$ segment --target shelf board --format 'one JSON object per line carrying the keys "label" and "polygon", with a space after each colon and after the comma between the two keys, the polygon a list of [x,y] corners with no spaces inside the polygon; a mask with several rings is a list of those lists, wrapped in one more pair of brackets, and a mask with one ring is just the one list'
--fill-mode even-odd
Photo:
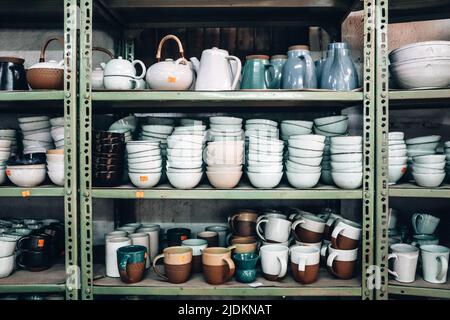
{"label": "shelf board", "polygon": [[216,189],[208,184],[202,184],[191,190],[184,190],[176,189],[167,184],[162,184],[153,189],[139,189],[131,185],[127,185],[111,188],[103,188],[97,187],[92,189],[92,198],[99,198],[128,199],[225,199],[223,200],[231,199],[235,200],[240,199],[244,200],[273,199],[281,200],[318,199],[362,199],[362,189],[350,190],[345,190],[330,186],[318,186],[312,189],[296,189],[282,184],[278,187],[273,189],[258,189],[253,187],[247,183],[241,182],[235,189]]}
{"label": "shelf board", "polygon": [[37,90],[33,91],[0,91],[0,112],[12,113],[25,112],[33,114],[35,113],[39,114],[46,113],[57,113],[62,114],[63,112],[64,91],[42,90]]}
{"label": "shelf board", "polygon": [[0,186],[0,197],[60,197],[64,196],[64,188],[53,185],[47,185],[45,186],[41,186],[29,188],[25,188],[13,186]]}
{"label": "shelf board", "polygon": [[450,185],[446,184],[440,187],[436,188],[427,188],[421,187],[411,183],[405,183],[401,184],[395,185],[389,187],[389,197],[406,197],[429,198],[450,198]]}
{"label": "shelf board", "polygon": [[57,264],[46,270],[38,272],[32,272],[24,270],[17,270],[8,277],[0,279],[0,293],[50,293],[59,292],[64,293],[65,291],[66,273],[64,264]]}
{"label": "shelf board", "polygon": [[447,282],[443,284],[434,284],[427,282],[420,277],[417,280],[411,283],[401,283],[392,279],[389,281],[388,290],[389,295],[394,295],[392,294],[400,295],[415,296],[426,297],[443,298],[450,299],[450,283],[447,279]]}
{"label": "shelf board", "polygon": [[430,89],[428,90],[393,90],[389,92],[389,102],[390,106],[401,107],[421,106],[428,107],[435,107],[440,105],[447,106],[450,104],[450,89]]}
{"label": "shelf board", "polygon": [[257,288],[253,288],[245,284],[232,280],[225,284],[216,286],[207,284],[201,274],[196,274],[192,275],[190,280],[182,284],[171,284],[158,278],[151,269],[148,271],[146,276],[141,282],[133,284],[125,284],[118,278],[111,278],[104,276],[104,267],[98,267],[95,274],[93,292],[97,295],[155,295],[178,296],[268,296],[347,296],[362,297],[361,279],[357,278],[346,280],[342,280],[334,278],[326,271],[322,269],[320,271],[318,281],[309,285],[303,285],[296,282],[289,273],[283,281],[275,282],[267,281],[262,276],[257,277],[256,282],[261,282],[264,286]]}
{"label": "shelf board", "polygon": [[55,101],[64,99],[64,91],[52,90],[32,90],[28,91],[0,91],[0,101],[5,102],[13,102],[18,101],[16,102],[35,101]]}

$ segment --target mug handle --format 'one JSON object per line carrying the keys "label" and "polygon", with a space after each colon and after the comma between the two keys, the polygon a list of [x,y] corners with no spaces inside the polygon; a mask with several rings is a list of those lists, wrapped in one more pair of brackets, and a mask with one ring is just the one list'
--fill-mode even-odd
{"label": "mug handle", "polygon": [[120,260],[120,261],[118,260],[119,269],[121,269],[125,270],[125,272],[127,280],[129,279],[129,276],[127,270],[127,265],[130,257],[128,255],[124,255]]}
{"label": "mug handle", "polygon": [[[261,215],[257,217],[256,223],[258,224],[259,221],[265,218],[266,218],[268,217],[264,214],[265,215]],[[261,227],[258,227],[259,230],[261,234],[262,232],[263,234],[263,231]]]}
{"label": "mug handle", "polygon": [[269,222],[267,221],[269,220],[265,218],[263,219],[262,219],[257,223],[256,228],[257,233],[261,240],[266,241],[265,237],[261,234],[263,233],[259,231],[260,227],[260,224],[265,223]]}
{"label": "mug handle", "polygon": [[232,234],[236,234],[236,231],[234,226],[234,222],[237,217],[237,214],[236,214],[232,215],[232,216],[228,218],[228,223],[232,232]]}
{"label": "mug handle", "polygon": [[320,253],[321,257],[324,257],[322,258],[326,257],[328,249],[328,246],[323,245],[320,250]]}
{"label": "mug handle", "polygon": [[291,228],[294,232],[296,228],[299,224],[305,223],[305,221],[301,219],[300,220],[296,220],[296,221],[292,223]]}
{"label": "mug handle", "polygon": [[231,233],[229,233],[226,237],[226,243],[228,246],[231,245],[230,241],[232,236],[234,235]]}
{"label": "mug handle", "polygon": [[[231,90],[235,90],[240,77],[242,68],[242,64],[239,58],[235,56],[230,56],[232,55],[228,56],[227,55],[226,59],[231,60],[235,60],[237,64],[237,68],[235,74],[233,75],[234,77],[231,88]],[[230,63],[230,67],[231,69],[231,65]]]}
{"label": "mug handle", "polygon": [[236,249],[236,245],[231,245],[226,248],[231,251],[235,249]]}
{"label": "mug handle", "polygon": [[418,232],[418,221],[419,219],[423,219],[423,218],[422,214],[415,214],[414,216],[413,214],[412,221],[413,229],[414,229],[417,234]]}
{"label": "mug handle", "polygon": [[[396,254],[392,253],[393,254],[389,254],[387,259],[388,263],[390,259],[398,259],[398,256]],[[393,271],[388,268],[388,273],[392,275],[396,278],[398,278],[398,273],[394,271]]]}
{"label": "mug handle", "polygon": [[278,276],[278,278],[281,278],[286,274],[287,270],[287,264],[286,260],[282,259],[278,256],[277,257],[277,258],[281,266],[281,268],[280,272]]}
{"label": "mug handle", "polygon": [[163,253],[156,256],[153,261],[152,267],[155,273],[160,277],[166,280],[168,280],[167,276],[159,272],[159,271],[156,266],[156,263],[159,259],[164,258],[164,254]]}
{"label": "mug handle", "polygon": [[448,265],[449,261],[443,256],[438,256],[437,258],[439,259],[440,265],[440,272],[438,272],[437,276],[437,280],[442,281],[440,280],[444,280],[447,274],[448,269]]}
{"label": "mug handle", "polygon": [[303,257],[299,257],[298,262],[298,271],[305,271],[306,265],[306,259]]}
{"label": "mug handle", "polygon": [[23,263],[23,255],[24,251],[23,251],[21,252],[20,252],[18,256],[16,258],[16,264],[21,268],[25,269],[26,267]]}
{"label": "mug handle", "polygon": [[327,260],[327,266],[328,266],[330,270],[333,275],[338,277],[338,275],[337,274],[333,268],[333,263],[337,256],[337,253],[335,252],[333,252],[329,254]]}
{"label": "mug handle", "polygon": [[267,89],[274,89],[275,85],[275,70],[273,65],[271,64],[265,64],[264,67],[265,68],[264,73],[264,81]]}
{"label": "mug handle", "polygon": [[144,63],[142,61],[138,60],[134,60],[133,62],[132,60],[132,64],[134,67],[137,63],[138,64],[141,66],[142,70],[142,71],[141,75],[133,77],[135,78],[133,79],[143,79],[146,73],[146,67]]}
{"label": "mug handle", "polygon": [[26,236],[21,238],[20,237],[19,241],[18,241],[16,246],[18,250],[24,250],[24,248],[22,248],[22,243],[23,243],[28,240],[32,238],[30,236]]}
{"label": "mug handle", "polygon": [[227,264],[229,268],[229,273],[227,279],[227,281],[231,279],[233,276],[235,272],[235,265],[232,259],[228,257],[222,259],[227,263]]}
{"label": "mug handle", "polygon": [[135,90],[137,89],[138,85],[137,79],[130,79],[130,82],[134,83],[133,84],[133,85],[132,89]]}

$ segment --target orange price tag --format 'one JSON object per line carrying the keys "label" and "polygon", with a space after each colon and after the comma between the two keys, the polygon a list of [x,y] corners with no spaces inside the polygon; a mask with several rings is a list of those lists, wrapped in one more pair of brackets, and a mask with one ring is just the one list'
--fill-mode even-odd
{"label": "orange price tag", "polygon": [[8,177],[11,175],[11,172],[8,168],[5,172]]}
{"label": "orange price tag", "polygon": [[145,182],[148,181],[148,176],[140,176],[140,180],[141,182]]}
{"label": "orange price tag", "polygon": [[407,167],[403,167],[401,170],[402,173],[406,173],[407,169]]}
{"label": "orange price tag", "polygon": [[29,197],[31,194],[29,190],[26,190],[21,192],[23,198],[24,197]]}
{"label": "orange price tag", "polygon": [[136,191],[136,198],[143,198],[144,196],[144,192],[142,191]]}
{"label": "orange price tag", "polygon": [[170,76],[169,75],[167,81],[170,83],[176,83],[176,77]]}
{"label": "orange price tag", "polygon": [[43,239],[39,239],[38,242],[38,247],[40,248],[44,247],[44,240]]}

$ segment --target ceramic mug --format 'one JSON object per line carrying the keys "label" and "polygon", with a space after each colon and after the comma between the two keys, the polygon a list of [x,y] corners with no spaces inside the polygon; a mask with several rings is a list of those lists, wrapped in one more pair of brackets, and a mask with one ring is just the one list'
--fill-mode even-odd
{"label": "ceramic mug", "polygon": [[217,285],[223,284],[232,278],[235,272],[235,265],[231,257],[231,251],[229,248],[213,247],[211,248],[206,248],[203,252],[202,256],[203,274],[206,282],[210,284]]}
{"label": "ceramic mug", "polygon": [[221,247],[225,247],[226,245],[226,241],[228,232],[228,228],[226,226],[216,225],[214,226],[209,226],[205,228],[205,231],[213,231],[218,233],[218,246]]}
{"label": "ceramic mug", "polygon": [[[287,219],[287,216],[283,214],[279,213],[271,212],[272,213],[267,213],[259,215],[256,221],[257,224],[260,220],[265,219],[272,218]],[[257,228],[259,229],[260,233],[263,233],[263,231],[261,227]]]}
{"label": "ceramic mug", "polygon": [[182,246],[190,247],[193,251],[192,256],[193,254],[192,261],[192,271],[193,273],[197,273],[202,272],[202,254],[203,250],[207,248],[208,244],[206,240],[202,239],[187,239],[182,242]]}
{"label": "ceramic mug", "polygon": [[407,244],[395,244],[390,246],[392,253],[388,255],[388,261],[391,259],[395,259],[393,265],[393,270],[388,269],[389,274],[393,275],[396,281],[407,283],[415,281],[416,270],[418,261],[419,254],[419,250],[417,247]]}
{"label": "ceramic mug", "polygon": [[127,233],[128,234],[126,235],[131,234],[136,232],[136,228],[134,227],[128,227],[122,226],[124,227],[120,227],[115,230],[116,231],[123,231]]}
{"label": "ceramic mug", "polygon": [[208,244],[208,247],[218,247],[219,241],[219,236],[217,232],[213,231],[204,231],[197,233],[197,238],[200,239],[206,240]]}
{"label": "ceramic mug", "polygon": [[397,224],[398,210],[391,208],[389,208],[388,215],[388,221],[389,221],[388,225],[388,229],[395,229]]}
{"label": "ceramic mug", "polygon": [[258,215],[255,211],[251,210],[241,210],[231,215],[228,219],[228,222],[231,230],[234,235],[245,236],[254,236],[256,233],[256,222]]}
{"label": "ceramic mug", "polygon": [[335,224],[337,223],[338,219],[342,219],[343,218],[342,216],[337,214],[331,213],[328,218],[324,229],[324,239],[329,240],[331,240],[331,235]]}
{"label": "ceramic mug", "polygon": [[127,236],[127,232],[125,231],[116,231],[118,230],[110,232],[105,235],[105,240],[111,239],[112,238],[125,237]]}
{"label": "ceramic mug", "polygon": [[[191,247],[181,246],[174,246],[172,247],[168,247],[164,249],[162,254],[157,255],[153,261],[153,269],[156,274],[163,279],[167,280],[171,283],[178,284],[188,281],[191,273],[192,267],[192,263],[193,251]],[[157,261],[163,258],[164,259],[164,263],[165,275],[159,272],[156,266]]]}
{"label": "ceramic mug", "polygon": [[128,235],[132,242],[132,245],[138,245],[143,246],[146,248],[146,252],[148,257],[144,260],[146,260],[146,269],[148,269],[151,265],[149,256],[150,254],[150,242],[149,235],[146,233],[141,232],[143,233],[135,233]]}
{"label": "ceramic mug", "polygon": [[305,242],[295,241],[295,246],[308,246],[316,248],[320,250],[321,250],[322,247],[323,241],[318,242],[314,243],[307,243]]}
{"label": "ceramic mug", "polygon": [[24,250],[19,253],[16,259],[17,265],[22,268],[31,271],[36,272],[45,270],[51,267],[52,260],[52,256],[50,251],[40,251]]}
{"label": "ceramic mug", "polygon": [[168,229],[166,233],[167,237],[167,243],[169,247],[176,246],[181,246],[182,241],[183,241],[190,238],[191,237],[191,233],[190,229],[186,228],[171,228],[173,229]]}
{"label": "ceramic mug", "polygon": [[333,248],[337,249],[346,250],[350,250],[355,249],[359,246],[359,242],[361,237],[361,225],[352,221],[345,219],[340,219],[338,223],[334,226],[333,231],[331,235],[331,241]]}
{"label": "ceramic mug", "polygon": [[[256,228],[257,233],[261,240],[270,242],[274,242],[278,243],[285,242],[289,240],[291,225],[293,224],[289,220],[285,219],[276,218],[272,218],[265,219],[267,218],[262,219],[257,223]],[[259,227],[261,224],[265,224],[264,231],[264,235],[259,231]]]}
{"label": "ceramic mug", "polygon": [[292,225],[292,229],[294,232],[295,236],[298,241],[310,243],[316,243],[322,241],[326,221],[314,215],[308,214],[304,214],[300,219],[295,221]]}
{"label": "ceramic mug", "polygon": [[131,245],[122,247],[117,250],[117,255],[118,267],[121,280],[126,283],[135,283],[141,281],[144,275],[146,267],[146,261],[148,258],[147,247],[140,245]]}
{"label": "ceramic mug", "polygon": [[228,248],[234,251],[235,255],[237,253],[253,253],[257,251],[257,247],[258,245],[255,237],[235,237],[231,240],[231,244]]}
{"label": "ceramic mug", "polygon": [[320,264],[320,249],[314,247],[308,246],[295,246],[290,248],[291,264],[291,268],[293,275],[294,279],[298,282],[304,284],[309,284],[314,282],[317,280]]}
{"label": "ceramic mug", "polygon": [[131,245],[131,239],[127,237],[114,237],[112,238],[106,239],[105,262],[106,260],[106,276],[119,278],[120,276],[117,261],[117,250],[121,247]]}
{"label": "ceramic mug", "polygon": [[14,252],[16,247],[17,241],[13,238],[2,236],[0,236],[0,258],[10,256],[15,253]]}
{"label": "ceramic mug", "polygon": [[159,241],[160,225],[156,224],[143,224],[141,228],[136,231],[140,233],[142,232],[146,233],[149,235],[150,243],[150,258],[149,260],[153,261],[157,254],[159,254]]}
{"label": "ceramic mug", "polygon": [[235,277],[238,282],[246,283],[250,283],[255,281],[256,277],[256,265],[259,258],[258,254],[254,253],[238,253],[233,255],[233,259],[235,263],[236,269]]}
{"label": "ceramic mug", "polygon": [[330,272],[335,276],[341,279],[350,279],[354,276],[356,264],[358,256],[358,249],[348,250],[342,250],[333,248],[331,244],[328,248],[327,267]]}
{"label": "ceramic mug", "polygon": [[415,234],[433,234],[435,231],[440,221],[440,219],[439,218],[428,214],[417,213],[412,215],[412,224]]}
{"label": "ceramic mug", "polygon": [[422,245],[420,247],[422,264],[423,276],[424,280],[428,282],[433,283],[439,284],[447,282],[447,275],[449,260],[449,255],[450,249],[444,246],[436,245]]}
{"label": "ceramic mug", "polygon": [[270,281],[277,281],[285,277],[287,272],[287,268],[289,249],[287,246],[276,244],[269,244],[271,245],[262,246],[260,249],[261,265],[264,278]]}
{"label": "ceramic mug", "polygon": [[23,237],[17,242],[17,248],[20,250],[43,251],[49,251],[51,247],[51,238],[49,235],[43,234],[31,234],[31,235]]}
{"label": "ceramic mug", "polygon": [[241,89],[275,89],[278,83],[275,77],[275,70],[273,65],[269,61],[269,56],[263,55],[251,55],[246,57],[246,61],[243,68],[242,72],[242,76]]}
{"label": "ceramic mug", "polygon": [[439,244],[439,240],[435,235],[431,234],[415,234],[417,235],[413,235],[413,240],[410,244],[417,247],[421,247],[423,245],[437,245]]}
{"label": "ceramic mug", "polygon": [[12,254],[8,256],[4,256],[0,257],[0,278],[4,278],[9,276],[14,270],[15,266],[15,260],[16,258],[14,254]]}

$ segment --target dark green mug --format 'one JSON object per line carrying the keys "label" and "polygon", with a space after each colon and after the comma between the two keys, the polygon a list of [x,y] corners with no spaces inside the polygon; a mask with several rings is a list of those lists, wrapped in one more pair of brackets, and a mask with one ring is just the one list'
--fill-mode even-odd
{"label": "dark green mug", "polygon": [[236,270],[235,277],[238,282],[246,283],[250,283],[255,281],[256,277],[256,267],[259,257],[259,255],[255,253],[238,253],[233,255],[233,259],[236,266]]}
{"label": "dark green mug", "polygon": [[275,70],[273,65],[269,61],[269,56],[263,55],[251,55],[246,57],[246,61],[243,70],[241,86],[241,89],[275,89],[277,85],[277,81],[275,77]]}
{"label": "dark green mug", "polygon": [[121,280],[126,283],[135,283],[141,281],[144,275],[145,271],[146,259],[148,258],[147,251],[146,247],[138,245],[130,245],[122,247],[117,250],[117,259],[119,272]]}

